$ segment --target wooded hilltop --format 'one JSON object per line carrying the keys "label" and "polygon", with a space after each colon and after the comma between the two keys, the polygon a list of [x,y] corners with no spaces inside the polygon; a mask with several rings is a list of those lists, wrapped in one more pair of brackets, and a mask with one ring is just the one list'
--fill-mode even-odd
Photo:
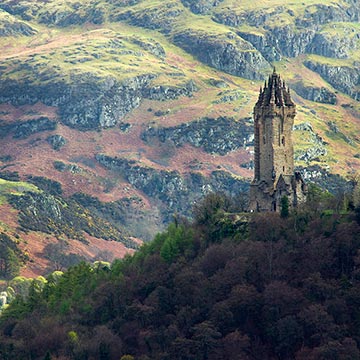
{"label": "wooded hilltop", "polygon": [[91,264],[83,262],[61,274],[53,273],[43,282],[36,280],[29,285],[28,294],[18,295],[0,316],[0,359],[75,359],[144,360],[148,359],[175,360],[217,360],[294,359],[303,360],[360,359],[360,266],[360,206],[343,198],[341,204],[312,186],[308,203],[304,207],[292,212],[284,208],[280,214],[274,213],[251,214],[237,212],[236,206],[240,202],[218,194],[211,194],[195,207],[193,223],[178,218],[163,232],[133,255],[109,264],[102,262]]}

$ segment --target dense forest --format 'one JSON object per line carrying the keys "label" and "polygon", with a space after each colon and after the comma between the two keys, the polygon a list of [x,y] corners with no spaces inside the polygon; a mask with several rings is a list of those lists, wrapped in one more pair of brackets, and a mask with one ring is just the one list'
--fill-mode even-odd
{"label": "dense forest", "polygon": [[307,205],[294,211],[289,210],[284,200],[281,213],[252,214],[236,212],[236,207],[242,202],[217,194],[211,194],[195,207],[193,223],[176,216],[168,229],[144,246],[135,254],[109,264],[101,262],[90,264],[83,262],[60,274],[50,274],[45,281],[33,280],[25,293],[19,293],[0,316],[0,358],[5,360],[16,359],[59,359],[143,360],[147,359],[176,360],[243,360],[290,359],[305,360],[360,359],[360,207],[343,197],[339,200],[325,195],[313,187]]}

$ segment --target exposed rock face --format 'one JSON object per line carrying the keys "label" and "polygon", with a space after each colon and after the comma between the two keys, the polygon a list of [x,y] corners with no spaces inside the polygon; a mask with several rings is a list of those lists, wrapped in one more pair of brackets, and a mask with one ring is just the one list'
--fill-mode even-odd
{"label": "exposed rock face", "polygon": [[67,141],[66,140],[63,136],[59,135],[55,134],[57,135],[52,135],[50,136],[46,139],[50,145],[51,145],[54,150],[59,150],[65,145]]}
{"label": "exposed rock face", "polygon": [[67,171],[73,174],[77,174],[82,172],[83,170],[82,168],[75,164],[66,164],[61,161],[54,161],[53,165],[55,169],[61,172],[63,172]]}
{"label": "exposed rock face", "polygon": [[214,15],[214,20],[218,22],[229,26],[236,27],[245,24],[256,27],[260,27],[266,24],[266,22],[277,17],[280,14],[287,10],[282,6],[278,6],[270,9],[265,9],[249,11],[239,12],[235,12],[231,10],[227,10],[219,12]]}
{"label": "exposed rock face", "polygon": [[175,34],[173,40],[176,44],[195,56],[201,61],[215,68],[231,74],[243,77],[249,79],[258,80],[263,78],[262,71],[270,68],[269,64],[259,52],[248,42],[233,33],[229,32],[227,36],[218,34],[214,35],[204,32],[188,29],[188,30]]}
{"label": "exposed rock face", "polygon": [[9,195],[9,201],[15,208],[19,210],[19,222],[22,227],[27,230],[41,231],[45,233],[58,235],[65,234],[70,238],[77,239],[84,241],[83,230],[89,234],[98,238],[116,240],[122,242],[128,247],[133,248],[138,247],[135,243],[127,237],[123,230],[108,223],[90,212],[73,200],[65,200],[59,197],[44,193],[27,193],[21,196],[13,195]]}
{"label": "exposed rock face", "polygon": [[99,154],[95,157],[100,163],[107,168],[118,172],[133,186],[137,189],[143,191],[147,196],[151,197],[154,205],[159,207],[163,215],[163,219],[166,223],[170,219],[174,212],[189,216],[194,202],[206,194],[213,191],[218,192],[222,191],[234,195],[240,192],[248,189],[249,184],[244,181],[239,179],[224,171],[214,171],[209,178],[206,178],[199,173],[191,173],[183,175],[176,171],[168,171],[138,166],[135,161],[119,158],[114,158],[103,154]]}
{"label": "exposed rock face", "polygon": [[239,148],[250,145],[253,140],[253,128],[249,124],[248,119],[244,119],[237,121],[231,118],[220,117],[216,119],[208,118],[204,118],[199,120],[173,127],[163,128],[165,127],[150,127],[142,133],[141,137],[143,141],[148,142],[154,137],[163,143],[169,141],[173,142],[177,147],[187,143],[193,146],[203,148],[206,152],[224,155]]}
{"label": "exposed rock face", "polygon": [[0,35],[1,37],[10,36],[17,36],[21,35],[26,36],[30,36],[36,34],[37,32],[34,28],[27,24],[21,21],[19,21],[15,18],[4,12],[3,13],[0,9]]}
{"label": "exposed rock face", "polygon": [[357,42],[354,37],[348,36],[343,37],[335,36],[329,33],[317,33],[314,37],[312,42],[307,46],[307,52],[323,56],[332,58],[345,59],[349,57],[349,53],[356,48]]}
{"label": "exposed rock face", "polygon": [[268,42],[280,53],[285,56],[295,57],[306,52],[309,45],[314,38],[315,34],[315,30],[311,29],[297,29],[292,26],[286,26],[282,27],[277,27],[271,28],[268,34]]}
{"label": "exposed rock face", "polygon": [[295,160],[304,161],[309,162],[313,160],[319,160],[319,158],[327,154],[326,144],[320,136],[316,133],[314,131],[310,123],[302,123],[301,124],[295,125],[294,128],[295,131],[302,131],[304,137],[308,138],[308,139],[313,145],[307,149],[296,153]]}
{"label": "exposed rock face", "polygon": [[142,97],[142,92],[148,85],[150,81],[154,76],[150,74],[146,75],[142,75],[127,79],[120,83],[115,78],[109,77],[102,79],[92,79],[94,75],[90,75],[86,80],[81,76],[78,81],[74,77],[74,81],[68,90],[68,95],[59,105],[59,111],[63,122],[70,126],[85,130],[90,129],[112,127],[129,112],[140,104]]}
{"label": "exposed rock face", "polygon": [[269,28],[267,32],[263,34],[246,32],[239,32],[240,36],[254,45],[255,48],[261,52],[268,61],[276,61],[280,60],[282,56],[292,57],[296,57],[302,54],[311,53],[327,57],[343,59],[349,57],[349,52],[356,47],[356,39],[354,36],[344,37],[334,36],[329,33],[317,33],[315,28],[298,29],[293,26],[288,25],[286,26]]}
{"label": "exposed rock face", "polygon": [[16,105],[34,104],[39,101],[50,106],[58,106],[62,123],[81,130],[88,130],[115,126],[125,115],[138,106],[143,98],[147,98],[164,101],[182,96],[192,96],[193,91],[196,91],[196,86],[193,81],[186,82],[183,86],[151,86],[151,81],[157,76],[153,74],[138,75],[121,81],[111,76],[101,78],[91,73],[78,75],[73,75],[71,83],[67,84],[63,82],[44,84],[39,85],[24,81],[3,80],[0,84],[0,102]]}
{"label": "exposed rock face", "polygon": [[360,83],[360,74],[358,69],[348,66],[336,66],[324,63],[320,64],[313,61],[305,61],[304,64],[310,69],[318,73],[335,88],[347,94],[356,100],[360,100],[360,93],[357,87]]}
{"label": "exposed rock face", "polygon": [[35,85],[11,81],[3,81],[0,86],[2,95],[0,98],[1,103],[8,102],[14,105],[34,104],[39,101],[47,105],[59,107],[59,113],[64,124],[84,130],[109,127],[113,126],[130,111],[139,105],[146,88],[154,76],[151,74],[139,76],[120,82],[110,76],[104,79],[98,79],[91,75],[74,77],[72,85],[63,83],[43,85]]}
{"label": "exposed rock face", "polygon": [[195,83],[193,81],[189,81],[182,86],[173,86],[159,85],[146,88],[142,91],[143,96],[149,99],[162,101],[171,100],[175,99],[181,96],[185,96],[192,97],[193,92],[197,90]]}
{"label": "exposed rock face", "polygon": [[268,34],[252,33],[242,32],[238,32],[239,36],[240,36],[244,39],[249,42],[259,51],[260,51],[266,60],[271,62],[273,61],[277,61],[281,60],[282,56],[280,50],[272,42],[267,35]]}
{"label": "exposed rock face", "polygon": [[326,5],[320,4],[313,6],[309,6],[305,11],[304,15],[296,20],[296,25],[305,27],[312,26],[316,26],[333,22],[358,21],[360,12],[360,7],[358,1],[348,0],[349,6],[347,7],[336,4]]}
{"label": "exposed rock face", "polygon": [[178,4],[174,2],[168,2],[155,7],[151,7],[140,10],[135,11],[131,10],[114,14],[110,17],[112,21],[126,21],[135,26],[143,27],[154,30],[159,30],[164,33],[170,33],[172,30],[176,22],[176,19],[180,17],[184,11],[184,8]]}
{"label": "exposed rock face", "polygon": [[132,40],[133,43],[138,45],[145,50],[154,55],[162,59],[166,56],[166,54],[165,50],[162,45],[158,42],[152,39],[148,39],[152,41],[146,41],[139,39],[136,38]]}
{"label": "exposed rock face", "polygon": [[217,6],[222,2],[225,0],[182,0],[180,1],[194,13],[197,14],[205,14],[210,12],[213,8]]}
{"label": "exposed rock face", "polygon": [[337,194],[341,191],[351,193],[352,188],[351,184],[342,177],[336,174],[332,174],[317,165],[309,166],[305,168],[299,167],[298,170],[300,170],[303,176],[306,181],[315,183],[321,187],[327,190],[333,194]]}
{"label": "exposed rock face", "polygon": [[0,136],[4,137],[8,135],[9,133],[13,134],[13,137],[19,139],[24,139],[35,133],[45,131],[56,130],[56,122],[45,117],[40,118],[31,120],[23,122],[17,122],[10,124],[6,124],[2,125],[0,124]]}
{"label": "exposed rock face", "polygon": [[[334,58],[348,58],[350,53],[356,45],[358,38],[358,34],[354,33],[354,29],[348,29],[346,37],[337,35],[336,30],[330,31],[329,29],[319,32],[321,26],[333,22],[337,22],[358,21],[360,8],[359,4],[351,4],[347,7],[334,4],[327,6],[319,4],[308,6],[305,10],[304,15],[294,18],[295,14],[290,10],[283,6],[247,12],[235,12],[228,10],[216,13],[213,18],[220,23],[230,26],[237,27],[245,24],[257,28],[255,32],[250,32],[240,31],[239,35],[254,45],[268,61],[276,61],[280,60],[282,56],[295,57],[301,54],[311,53]],[[281,17],[293,17],[290,24],[284,26],[275,24],[280,24],[283,22]],[[332,26],[336,29],[336,24]],[[260,27],[261,31],[257,31]]]}
{"label": "exposed rock face", "polygon": [[213,101],[214,104],[216,104],[232,102],[239,99],[243,96],[243,93],[239,91],[225,90],[226,91],[222,91],[217,95],[221,97],[220,98],[216,100]]}
{"label": "exposed rock face", "polygon": [[300,82],[293,84],[293,87],[298,94],[304,98],[312,101],[327,104],[336,104],[337,100],[336,94],[324,87],[320,87],[306,86],[303,83]]}

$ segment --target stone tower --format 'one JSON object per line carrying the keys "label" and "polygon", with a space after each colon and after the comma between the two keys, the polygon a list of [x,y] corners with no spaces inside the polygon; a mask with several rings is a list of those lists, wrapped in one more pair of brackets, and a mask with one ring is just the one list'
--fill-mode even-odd
{"label": "stone tower", "polygon": [[296,107],[291,98],[289,89],[274,70],[267,83],[264,84],[264,89],[260,89],[259,97],[254,109],[255,157],[255,174],[250,189],[250,211],[280,211],[281,200],[284,195],[288,198],[290,207],[296,207],[298,203],[303,202],[306,196],[306,186],[299,172],[294,172],[294,154],[292,138],[292,132],[294,120],[296,113]]}

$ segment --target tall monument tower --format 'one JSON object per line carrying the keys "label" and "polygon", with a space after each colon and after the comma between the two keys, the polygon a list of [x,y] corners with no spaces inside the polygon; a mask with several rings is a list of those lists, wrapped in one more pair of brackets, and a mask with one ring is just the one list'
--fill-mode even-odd
{"label": "tall monument tower", "polygon": [[261,87],[258,100],[254,108],[255,155],[255,174],[250,189],[250,211],[280,211],[281,199],[285,196],[288,198],[290,207],[296,207],[298,203],[303,202],[306,196],[306,186],[299,172],[294,172],[294,154],[292,138],[292,130],[296,113],[296,107],[291,98],[289,90],[274,69],[272,74],[264,85],[263,90]]}

